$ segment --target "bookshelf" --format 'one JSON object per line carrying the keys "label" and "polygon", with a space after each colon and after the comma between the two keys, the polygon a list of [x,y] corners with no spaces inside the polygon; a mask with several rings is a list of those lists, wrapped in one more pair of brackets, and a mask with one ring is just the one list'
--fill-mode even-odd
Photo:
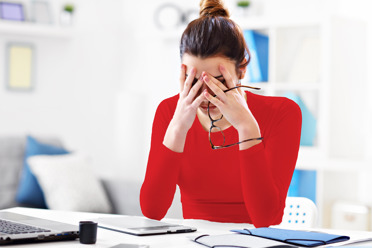
{"label": "bookshelf", "polygon": [[[318,19],[285,19],[281,18],[277,20],[257,17],[251,18],[232,18],[239,24],[243,31],[250,30],[266,35],[269,41],[268,50],[269,50],[268,61],[268,80],[264,82],[251,83],[248,78],[242,83],[256,85],[262,88],[263,94],[277,96],[286,96],[287,91],[297,94],[303,101],[317,120],[316,127],[316,137],[312,146],[301,146],[297,168],[301,168],[304,161],[316,159],[325,158],[327,141],[321,138],[321,134],[326,127],[326,123],[327,109],[321,106],[325,106],[327,96],[322,92],[327,92],[328,87],[325,73],[322,69],[326,60],[323,53],[323,33],[324,25],[322,20]],[[312,168],[307,165],[307,169]]]}
{"label": "bookshelf", "polygon": [[[286,92],[296,93],[316,119],[316,132],[313,145],[301,145],[297,162],[296,169],[307,172],[311,174],[316,173],[316,179],[312,182],[315,186],[315,200],[320,213],[319,225],[329,228],[331,224],[331,209],[334,203],[340,200],[359,202],[371,205],[372,200],[369,194],[363,193],[369,184],[359,179],[372,173],[371,160],[365,147],[370,147],[370,135],[364,135],[368,123],[364,118],[369,97],[367,93],[353,92],[350,87],[351,83],[354,89],[365,89],[367,69],[366,49],[366,26],[363,22],[343,17],[333,17],[329,16],[320,19],[316,18],[291,19],[287,18],[270,19],[261,17],[245,18],[233,18],[243,30],[249,29],[267,35],[269,40],[268,73],[268,80],[264,82],[252,83],[248,81],[243,83],[256,85],[262,88],[264,95],[286,96]],[[348,105],[354,101],[353,109]],[[348,123],[346,120],[353,120]]]}
{"label": "bookshelf", "polygon": [[[242,84],[256,85],[262,89],[262,95],[281,96],[285,96],[294,95],[298,97],[316,121],[312,126],[315,131],[315,136],[310,145],[301,139],[301,144],[296,169],[301,172],[294,174],[299,175],[308,174],[304,180],[311,178],[313,185],[313,192],[310,192],[320,211],[322,213],[324,193],[323,190],[324,170],[330,165],[327,161],[327,149],[328,141],[325,134],[327,132],[328,124],[328,119],[327,93],[329,90],[329,77],[326,70],[328,58],[324,50],[327,45],[327,21],[319,19],[297,19],[284,18],[274,19],[260,17],[238,18],[231,18],[237,22],[244,32],[248,30],[264,35],[268,38],[268,45],[267,80],[260,82],[251,82],[248,76]],[[322,224],[322,215],[321,218],[320,224]]]}

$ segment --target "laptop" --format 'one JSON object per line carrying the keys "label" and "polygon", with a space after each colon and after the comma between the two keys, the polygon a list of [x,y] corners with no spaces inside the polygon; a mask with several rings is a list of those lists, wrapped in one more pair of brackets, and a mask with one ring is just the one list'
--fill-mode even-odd
{"label": "laptop", "polygon": [[28,243],[48,241],[74,240],[79,237],[79,227],[77,226],[49,220],[19,214],[5,211],[0,211],[0,245],[16,244],[23,243]]}
{"label": "laptop", "polygon": [[149,219],[145,217],[135,216],[120,216],[116,217],[108,217],[100,218],[93,220],[98,223],[98,227],[110,230],[139,236],[150,235],[168,234],[179,233],[184,233],[193,232],[197,230],[196,228],[181,225],[177,224],[171,224],[160,221]]}

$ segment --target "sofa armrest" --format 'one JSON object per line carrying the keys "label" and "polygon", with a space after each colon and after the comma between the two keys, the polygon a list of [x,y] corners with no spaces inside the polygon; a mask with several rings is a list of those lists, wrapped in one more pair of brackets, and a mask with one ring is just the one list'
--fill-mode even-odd
{"label": "sofa armrest", "polygon": [[140,182],[123,180],[124,179],[112,179],[102,178],[101,181],[109,199],[111,203],[114,214],[135,215],[142,216],[139,199],[141,184]]}

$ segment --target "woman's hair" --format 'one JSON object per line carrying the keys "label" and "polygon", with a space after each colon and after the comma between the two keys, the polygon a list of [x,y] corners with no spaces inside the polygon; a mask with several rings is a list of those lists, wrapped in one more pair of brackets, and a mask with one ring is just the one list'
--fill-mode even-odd
{"label": "woman's hair", "polygon": [[[230,15],[228,11],[224,6],[221,0],[200,0],[200,17],[194,21],[190,22],[182,35],[180,45],[180,52],[181,60],[185,53],[202,58],[206,58],[216,56],[223,56],[235,62],[237,74],[239,75],[239,68],[243,68],[248,65],[250,58],[250,54],[240,27],[233,21],[229,17]],[[245,63],[243,59],[248,57]]]}

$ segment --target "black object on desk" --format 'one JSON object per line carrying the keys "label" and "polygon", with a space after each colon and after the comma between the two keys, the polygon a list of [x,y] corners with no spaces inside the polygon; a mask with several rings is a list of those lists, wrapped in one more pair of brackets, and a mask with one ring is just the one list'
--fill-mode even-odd
{"label": "black object on desk", "polygon": [[79,235],[80,243],[85,244],[94,244],[96,243],[97,231],[98,224],[96,222],[90,221],[80,221],[79,224]]}

